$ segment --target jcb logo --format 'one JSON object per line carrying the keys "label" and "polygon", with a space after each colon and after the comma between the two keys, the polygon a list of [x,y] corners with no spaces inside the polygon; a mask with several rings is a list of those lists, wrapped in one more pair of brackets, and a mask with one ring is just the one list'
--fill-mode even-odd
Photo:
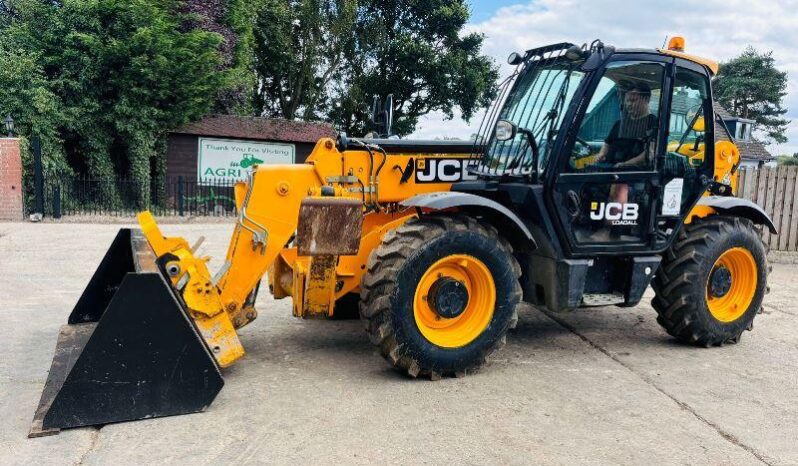
{"label": "jcb logo", "polygon": [[401,171],[402,175],[401,183],[406,182],[410,174],[415,174],[415,183],[452,183],[467,180],[475,180],[477,177],[469,173],[468,170],[470,159],[466,158],[421,158],[415,159],[411,158],[405,168]]}
{"label": "jcb logo", "polygon": [[607,220],[613,225],[636,225],[639,215],[639,205],[635,203],[603,202],[591,202],[590,216],[591,220]]}

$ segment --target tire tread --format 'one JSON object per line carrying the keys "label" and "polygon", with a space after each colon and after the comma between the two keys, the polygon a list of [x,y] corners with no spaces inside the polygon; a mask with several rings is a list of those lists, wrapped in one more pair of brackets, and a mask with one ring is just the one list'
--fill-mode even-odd
{"label": "tire tread", "polygon": [[360,313],[371,341],[379,347],[381,355],[395,367],[403,371],[411,377],[425,377],[435,381],[443,376],[461,376],[475,372],[486,362],[488,357],[506,343],[506,332],[469,365],[450,372],[443,372],[422,366],[420,362],[404,354],[388,321],[390,310],[390,298],[396,287],[395,279],[404,262],[414,253],[436,238],[448,231],[471,231],[495,240],[496,247],[503,250],[511,258],[515,286],[510,297],[515,303],[507,329],[516,327],[522,294],[520,282],[521,267],[513,253],[513,249],[509,242],[499,234],[495,227],[465,215],[450,214],[435,214],[409,220],[399,227],[387,234],[383,242],[373,250],[367,262],[367,269],[362,280],[361,288]]}
{"label": "tire tread", "polygon": [[[698,219],[692,223],[683,227],[669,250],[664,254],[663,262],[652,283],[655,294],[652,305],[658,315],[657,322],[672,336],[697,346],[709,347],[737,343],[743,331],[721,334],[713,332],[700,322],[694,313],[703,311],[703,306],[696,306],[693,286],[699,278],[699,271],[708,254],[710,246],[736,230],[749,230],[753,235],[759,236],[751,220],[737,217],[714,216],[704,219]],[[765,254],[765,274],[769,270]]]}

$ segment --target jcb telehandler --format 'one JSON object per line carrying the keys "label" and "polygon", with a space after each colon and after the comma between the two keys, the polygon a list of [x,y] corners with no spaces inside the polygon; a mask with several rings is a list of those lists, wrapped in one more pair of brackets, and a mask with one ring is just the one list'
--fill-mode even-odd
{"label": "jcb telehandler", "polygon": [[220,370],[245,355],[236,330],[256,318],[255,301],[262,277],[268,272],[268,287],[277,299],[291,297],[295,317],[330,317],[338,302],[359,293],[359,309],[369,337],[389,363],[414,377],[462,376],[480,367],[515,325],[522,300],[555,312],[589,306],[635,306],[651,284],[659,323],[674,337],[704,347],[737,342],[759,311],[766,288],[768,266],[758,227],[776,228],[759,206],[735,196],[740,155],[722,122],[714,117],[710,77],[717,71],[716,63],[684,53],[682,38],[674,38],[667,49],[616,49],[596,41],[589,45],[555,44],[510,55],[515,72],[502,84],[473,144],[392,140],[321,139],[305,164],[259,165],[235,189],[238,217],[224,264],[214,275],[185,239],[163,237],[149,212],[138,215],[141,229],[121,229],[61,331],[53,363],[30,434],[43,436],[63,428],[201,411],[211,403],[223,384]]}

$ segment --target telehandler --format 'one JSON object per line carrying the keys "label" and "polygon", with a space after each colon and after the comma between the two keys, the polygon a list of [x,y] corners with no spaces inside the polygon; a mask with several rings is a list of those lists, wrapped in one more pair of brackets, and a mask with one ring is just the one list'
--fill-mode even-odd
{"label": "telehandler", "polygon": [[556,312],[590,306],[635,306],[651,284],[658,321],[671,336],[705,348],[738,341],[743,331],[751,329],[766,290],[768,267],[758,228],[776,229],[764,211],[754,203],[736,197],[739,153],[724,125],[714,114],[710,80],[718,64],[684,53],[684,39],[677,37],[664,49],[616,49],[598,41],[580,46],[562,42],[510,55],[509,62],[516,67],[483,120],[476,142],[333,139],[320,139],[306,163],[291,165],[258,165],[234,188],[238,215],[224,264],[214,275],[185,239],[163,236],[149,212],[139,214],[140,229],[121,229],[60,332],[53,362],[29,435],[48,435],[65,428],[202,411],[224,385],[220,371],[245,355],[236,331],[256,318],[255,302],[262,277],[268,272],[268,289],[277,299],[291,297],[295,317],[331,317],[340,301],[359,294],[359,311],[369,337],[389,363],[413,377],[462,376],[480,368],[515,326],[521,301]]}

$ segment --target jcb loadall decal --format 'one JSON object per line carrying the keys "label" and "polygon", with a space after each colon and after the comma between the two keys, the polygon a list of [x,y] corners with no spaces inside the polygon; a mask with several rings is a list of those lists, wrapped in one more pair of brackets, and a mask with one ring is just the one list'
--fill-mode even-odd
{"label": "jcb loadall decal", "polygon": [[635,203],[603,202],[591,202],[590,216],[591,220],[605,220],[609,221],[611,225],[637,225],[637,221],[639,216],[639,205]]}

